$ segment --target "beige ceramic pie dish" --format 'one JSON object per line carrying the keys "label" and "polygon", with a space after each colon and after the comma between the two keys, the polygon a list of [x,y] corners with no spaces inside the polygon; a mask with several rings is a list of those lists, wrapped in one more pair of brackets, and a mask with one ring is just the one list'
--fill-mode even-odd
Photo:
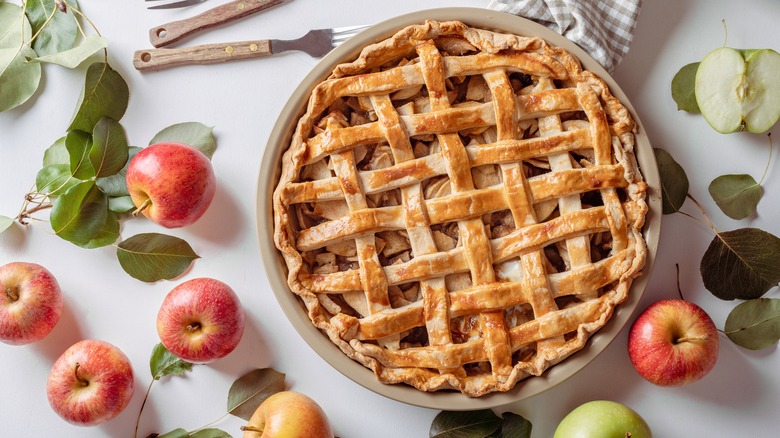
{"label": "beige ceramic pie dish", "polygon": [[[628,322],[648,283],[658,245],[661,216],[660,182],[657,167],[651,146],[637,115],[624,93],[602,67],[575,44],[541,25],[513,15],[478,8],[447,8],[422,11],[400,16],[375,25],[340,46],[322,59],[296,89],[282,111],[268,141],[260,168],[257,196],[257,229],[261,253],[270,285],[287,317],[306,342],[326,361],[347,377],[370,390],[395,400],[423,407],[446,410],[469,410],[496,407],[535,395],[560,383],[584,367],[610,343]],[[642,276],[634,280],[627,300],[620,305],[606,325],[593,335],[583,349],[538,377],[532,377],[519,382],[511,391],[492,393],[476,398],[452,391],[424,392],[407,385],[387,385],[378,381],[372,371],[347,356],[310,322],[305,307],[289,288],[286,281],[287,268],[273,241],[274,228],[272,195],[279,179],[281,157],[288,145],[299,118],[304,113],[311,90],[320,82],[327,77],[336,65],[354,59],[363,47],[386,38],[407,25],[422,23],[427,19],[462,21],[469,26],[526,36],[537,36],[569,51],[580,60],[584,68],[600,76],[608,85],[613,95],[621,101],[632,115],[637,125],[636,154],[640,169],[648,185],[647,196],[648,212],[645,222],[644,232],[648,253]]]}

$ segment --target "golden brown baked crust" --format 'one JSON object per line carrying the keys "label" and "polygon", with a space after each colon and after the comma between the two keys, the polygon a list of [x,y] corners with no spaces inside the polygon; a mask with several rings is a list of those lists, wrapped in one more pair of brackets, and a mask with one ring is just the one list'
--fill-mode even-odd
{"label": "golden brown baked crust", "polygon": [[372,370],[383,383],[406,383],[425,391],[456,389],[471,397],[512,388],[519,380],[546,370],[582,348],[590,335],[607,323],[645,263],[646,249],[641,230],[647,209],[643,181],[633,154],[635,124],[628,112],[598,76],[585,70],[570,53],[543,40],[471,28],[460,22],[429,22],[404,28],[388,39],[366,47],[355,61],[337,66],[330,77],[315,88],[282,161],[282,175],[274,193],[275,243],[287,262],[289,288],[303,300],[310,318],[345,354]]}

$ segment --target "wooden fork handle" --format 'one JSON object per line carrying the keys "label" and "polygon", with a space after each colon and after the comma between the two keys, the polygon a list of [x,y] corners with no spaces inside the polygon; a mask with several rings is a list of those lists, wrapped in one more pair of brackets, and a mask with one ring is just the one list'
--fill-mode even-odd
{"label": "wooden fork handle", "polygon": [[196,32],[233,21],[284,2],[284,0],[234,0],[206,11],[200,14],[183,20],[175,21],[152,28],[149,32],[150,41],[154,47],[162,47],[177,41]]}
{"label": "wooden fork handle", "polygon": [[136,51],[133,60],[134,67],[139,71],[150,70],[158,70],[164,68],[185,65],[218,63],[227,61],[267,56],[272,54],[271,45],[271,40],[256,40],[239,42],[210,44],[178,48],[164,48]]}

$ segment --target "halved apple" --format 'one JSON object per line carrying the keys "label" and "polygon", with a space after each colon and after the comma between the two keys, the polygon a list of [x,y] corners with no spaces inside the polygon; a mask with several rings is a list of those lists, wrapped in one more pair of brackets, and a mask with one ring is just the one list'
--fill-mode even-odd
{"label": "halved apple", "polygon": [[754,133],[763,133],[773,126],[780,117],[780,54],[772,49],[744,50],[723,47],[714,50],[704,57],[698,68],[695,83],[695,92],[697,103],[704,118],[717,132],[729,133],[744,129]]}

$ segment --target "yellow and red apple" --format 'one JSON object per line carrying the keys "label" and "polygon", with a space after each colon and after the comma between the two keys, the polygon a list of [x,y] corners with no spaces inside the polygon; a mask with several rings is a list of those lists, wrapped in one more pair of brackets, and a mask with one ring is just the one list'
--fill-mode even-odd
{"label": "yellow and red apple", "polygon": [[333,438],[334,434],[324,411],[314,400],[303,394],[292,391],[282,391],[272,395],[262,402],[250,419],[244,430],[243,438]]}

